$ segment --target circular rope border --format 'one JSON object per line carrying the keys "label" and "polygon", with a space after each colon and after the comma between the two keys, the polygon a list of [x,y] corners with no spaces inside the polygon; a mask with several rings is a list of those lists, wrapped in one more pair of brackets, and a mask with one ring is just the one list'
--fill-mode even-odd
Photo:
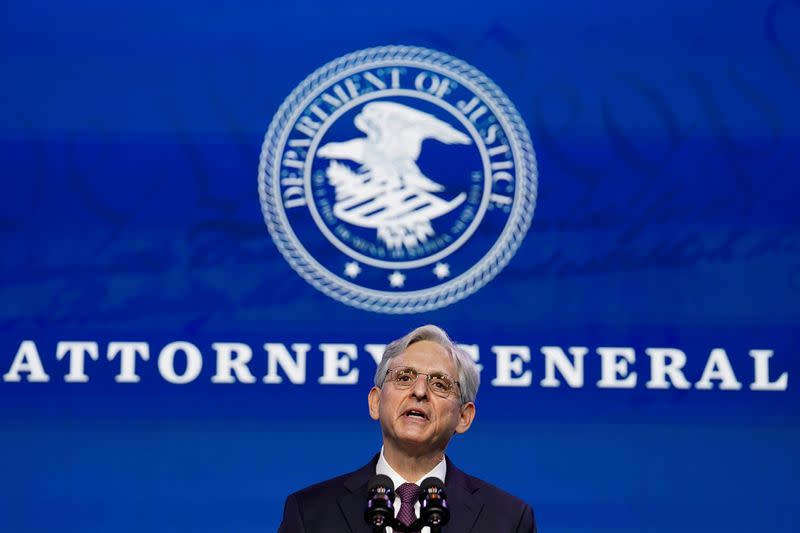
{"label": "circular rope border", "polygon": [[[519,247],[530,226],[535,209],[538,181],[535,155],[528,131],[517,110],[504,93],[485,75],[470,65],[443,53],[421,47],[405,46],[383,46],[356,51],[329,62],[313,72],[290,94],[277,111],[264,138],[259,165],[259,193],[265,222],[276,246],[295,271],[313,286],[327,295],[346,304],[370,311],[394,314],[425,312],[449,305],[470,295],[493,279],[508,263]],[[293,126],[296,115],[304,109],[320,85],[350,70],[358,71],[392,61],[418,64],[422,68],[437,67],[465,78],[476,87],[485,104],[499,109],[498,120],[509,123],[509,140],[517,169],[517,188],[509,219],[498,239],[483,258],[461,275],[434,288],[400,293],[388,293],[363,288],[336,277],[314,259],[294,237],[290,228],[284,227],[282,214],[272,189],[279,176],[274,176],[272,167],[285,146],[277,144],[288,127]]]}

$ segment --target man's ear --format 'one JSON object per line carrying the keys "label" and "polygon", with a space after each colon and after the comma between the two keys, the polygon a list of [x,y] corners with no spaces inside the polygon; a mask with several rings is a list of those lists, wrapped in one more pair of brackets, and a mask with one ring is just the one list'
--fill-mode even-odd
{"label": "man's ear", "polygon": [[370,417],[374,420],[379,420],[379,415],[380,399],[381,389],[375,386],[370,390],[368,397],[368,402]]}
{"label": "man's ear", "polygon": [[468,402],[460,408],[459,420],[455,430],[455,432],[461,434],[466,432],[470,427],[474,419],[476,411],[475,404],[472,402]]}

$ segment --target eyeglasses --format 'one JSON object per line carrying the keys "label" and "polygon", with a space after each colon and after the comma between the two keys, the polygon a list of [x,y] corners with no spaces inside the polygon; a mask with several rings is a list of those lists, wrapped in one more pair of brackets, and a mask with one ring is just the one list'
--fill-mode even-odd
{"label": "eyeglasses", "polygon": [[459,382],[446,374],[442,373],[422,373],[411,367],[396,367],[398,368],[388,369],[386,374],[389,380],[393,382],[395,387],[399,389],[408,389],[415,383],[419,375],[426,376],[427,385],[430,391],[440,397],[446,398],[454,392],[456,385],[460,386]]}

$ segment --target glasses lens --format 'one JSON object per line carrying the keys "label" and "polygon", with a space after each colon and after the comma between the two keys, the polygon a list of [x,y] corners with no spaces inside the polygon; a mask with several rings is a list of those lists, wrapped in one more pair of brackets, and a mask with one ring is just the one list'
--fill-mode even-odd
{"label": "glasses lens", "polygon": [[[444,374],[432,373],[434,374],[426,374],[429,389],[435,394],[442,397],[448,397],[454,389],[456,383],[448,376]],[[395,386],[402,389],[411,387],[416,381],[419,373],[416,369],[409,367],[399,367],[388,371],[390,380],[394,382]]]}
{"label": "glasses lens", "polygon": [[398,387],[402,387],[400,388],[411,386],[416,380],[417,376],[417,372],[412,368],[405,367],[401,367],[393,370],[393,379]]}
{"label": "glasses lens", "polygon": [[431,390],[435,393],[442,396],[448,396],[454,387],[454,383],[448,376],[439,374],[433,374],[429,376],[429,385]]}

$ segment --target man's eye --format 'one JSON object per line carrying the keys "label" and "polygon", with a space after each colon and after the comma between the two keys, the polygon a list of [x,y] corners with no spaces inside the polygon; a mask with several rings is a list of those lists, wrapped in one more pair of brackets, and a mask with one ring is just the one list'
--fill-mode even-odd
{"label": "man's eye", "polygon": [[397,373],[396,378],[397,381],[402,381],[404,382],[413,381],[413,374],[407,371],[403,371],[405,372],[401,372]]}
{"label": "man's eye", "polygon": [[450,387],[447,381],[440,378],[435,378],[431,380],[431,386],[437,390],[442,391],[449,391]]}

